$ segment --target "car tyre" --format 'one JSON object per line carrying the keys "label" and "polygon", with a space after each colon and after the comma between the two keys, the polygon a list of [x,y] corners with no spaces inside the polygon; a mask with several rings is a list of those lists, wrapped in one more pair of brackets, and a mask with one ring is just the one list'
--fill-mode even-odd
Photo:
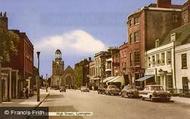
{"label": "car tyre", "polygon": [[145,100],[145,98],[143,97],[140,98],[143,100]]}

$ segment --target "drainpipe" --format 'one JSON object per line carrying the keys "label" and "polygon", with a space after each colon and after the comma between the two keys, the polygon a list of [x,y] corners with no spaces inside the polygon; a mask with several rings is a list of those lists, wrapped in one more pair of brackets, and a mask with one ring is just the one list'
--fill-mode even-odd
{"label": "drainpipe", "polygon": [[[174,34],[171,34],[172,48],[173,52],[172,51],[173,55],[172,53],[173,57],[172,60],[173,58],[173,65],[172,63],[173,67],[173,71],[174,85],[174,89],[178,89],[177,88],[176,79],[176,61],[175,52],[175,48],[176,42],[175,44],[176,38],[176,33],[172,33]],[[176,90],[176,91],[177,91],[178,90]]]}

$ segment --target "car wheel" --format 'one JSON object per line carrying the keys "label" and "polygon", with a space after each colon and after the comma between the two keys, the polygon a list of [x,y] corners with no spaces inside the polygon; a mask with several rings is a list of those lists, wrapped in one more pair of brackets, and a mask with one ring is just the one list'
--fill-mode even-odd
{"label": "car wheel", "polygon": [[150,98],[150,99],[153,103],[154,99],[154,97],[153,99],[151,95]]}
{"label": "car wheel", "polygon": [[123,91],[121,94],[121,97],[124,97]]}
{"label": "car wheel", "polygon": [[143,97],[140,98],[143,100],[145,100],[145,98]]}

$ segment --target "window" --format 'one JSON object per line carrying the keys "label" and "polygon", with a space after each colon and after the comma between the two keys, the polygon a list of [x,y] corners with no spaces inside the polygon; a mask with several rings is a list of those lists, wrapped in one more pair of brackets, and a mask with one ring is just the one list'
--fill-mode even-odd
{"label": "window", "polygon": [[153,54],[152,59],[152,65],[155,66],[155,56]]}
{"label": "window", "polygon": [[156,64],[159,65],[160,63],[160,61],[159,54],[156,54]]}
{"label": "window", "polygon": [[132,43],[132,34],[130,34],[129,37],[129,43]]}
{"label": "window", "polygon": [[151,65],[151,59],[152,58],[148,57],[148,67],[152,66]]}
{"label": "window", "polygon": [[166,81],[167,83],[166,82],[167,86],[166,85],[167,89],[172,89],[173,87],[173,82],[172,75],[167,75]]}
{"label": "window", "polygon": [[134,53],[134,62],[135,66],[140,65],[140,53],[141,52],[137,51],[135,52]]}
{"label": "window", "polygon": [[165,53],[161,53],[161,64],[164,65],[165,63]]}
{"label": "window", "polygon": [[159,86],[160,84],[160,76],[157,76],[156,82]]}
{"label": "window", "polygon": [[182,69],[187,69],[187,54],[183,54],[182,53],[181,58]]}
{"label": "window", "polygon": [[138,24],[139,23],[139,19],[140,18],[136,17],[134,19],[134,25]]}
{"label": "window", "polygon": [[132,24],[132,20],[129,20],[128,23],[129,26],[133,25]]}
{"label": "window", "polygon": [[167,63],[168,65],[171,64],[171,51],[168,51],[167,54]]}
{"label": "window", "polygon": [[173,22],[176,23],[178,22],[178,15],[173,15]]}
{"label": "window", "polygon": [[140,41],[139,40],[140,37],[139,36],[139,31],[138,31],[134,33],[134,42]]}
{"label": "window", "polygon": [[130,66],[132,66],[132,53],[130,53]]}
{"label": "window", "polygon": [[182,83],[183,89],[183,93],[188,93],[189,88],[188,83],[188,77],[182,77]]}

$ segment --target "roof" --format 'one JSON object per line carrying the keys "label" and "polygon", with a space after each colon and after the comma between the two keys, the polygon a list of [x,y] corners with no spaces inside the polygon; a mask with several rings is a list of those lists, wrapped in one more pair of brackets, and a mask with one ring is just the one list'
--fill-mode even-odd
{"label": "roof", "polygon": [[165,38],[163,38],[163,41],[162,39],[160,45],[164,45],[170,43],[171,41],[171,35],[172,33],[176,33],[176,42],[177,44],[175,45],[180,45],[188,43],[190,43],[190,23],[187,24],[172,30],[167,34]]}

